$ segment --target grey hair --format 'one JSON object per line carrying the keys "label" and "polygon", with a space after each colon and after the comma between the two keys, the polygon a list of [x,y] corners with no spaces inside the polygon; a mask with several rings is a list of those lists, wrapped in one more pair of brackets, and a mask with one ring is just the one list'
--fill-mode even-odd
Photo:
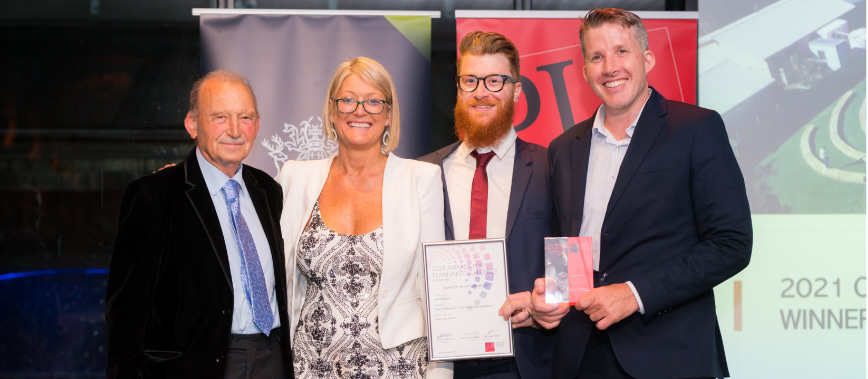
{"label": "grey hair", "polygon": [[197,117],[199,109],[199,98],[201,90],[205,82],[212,79],[229,82],[235,82],[243,84],[247,89],[253,99],[256,114],[259,115],[257,100],[248,78],[236,72],[225,69],[218,69],[208,73],[194,83],[190,93],[189,104],[189,109],[188,113],[195,119]]}

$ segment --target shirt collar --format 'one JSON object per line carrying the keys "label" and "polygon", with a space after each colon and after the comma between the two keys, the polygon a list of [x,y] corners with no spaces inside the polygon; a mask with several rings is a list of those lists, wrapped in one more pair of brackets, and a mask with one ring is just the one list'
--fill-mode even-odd
{"label": "shirt collar", "polygon": [[632,123],[630,127],[627,128],[626,132],[629,137],[621,141],[616,141],[608,129],[604,126],[605,114],[605,107],[602,103],[598,109],[592,128],[594,134],[605,138],[607,143],[616,144],[623,144],[631,139],[643,111],[649,99],[653,89],[648,88],[649,95],[639,113]]}
{"label": "shirt collar", "polygon": [[239,193],[244,193],[246,189],[242,173],[243,164],[239,166],[235,174],[232,178],[229,177],[205,158],[198,147],[196,149],[196,157],[210,194],[212,197],[217,195],[222,189],[225,184],[231,179],[236,180],[240,185]]}
{"label": "shirt collar", "polygon": [[[486,153],[493,150],[498,159],[503,159],[514,145],[517,138],[517,135],[513,127],[510,127],[505,137],[500,140],[497,144],[493,146],[476,148],[475,150],[479,153]],[[459,157],[466,160],[467,158],[474,149],[470,148],[463,141],[455,152]]]}

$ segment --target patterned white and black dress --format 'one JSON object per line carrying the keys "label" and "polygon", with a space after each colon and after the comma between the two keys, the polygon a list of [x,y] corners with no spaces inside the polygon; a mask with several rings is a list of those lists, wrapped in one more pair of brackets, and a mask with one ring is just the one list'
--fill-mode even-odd
{"label": "patterned white and black dress", "polygon": [[295,378],[423,378],[427,367],[427,342],[425,337],[413,340],[391,349],[383,350],[378,333],[377,301],[383,260],[382,227],[363,235],[345,235],[332,231],[322,221],[318,203],[316,203],[310,223],[302,234],[296,261],[299,269],[307,278],[308,286],[292,345]]}

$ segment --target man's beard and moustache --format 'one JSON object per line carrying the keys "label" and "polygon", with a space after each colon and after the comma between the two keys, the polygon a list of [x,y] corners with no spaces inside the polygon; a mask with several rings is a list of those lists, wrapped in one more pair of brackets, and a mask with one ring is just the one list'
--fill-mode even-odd
{"label": "man's beard and moustache", "polygon": [[[488,147],[492,147],[507,135],[508,131],[512,127],[514,112],[514,103],[511,98],[507,98],[501,103],[495,100],[479,101],[473,99],[467,103],[462,103],[460,97],[457,101],[454,112],[455,118],[455,130],[457,135],[464,143],[473,148]],[[479,122],[470,118],[469,109],[476,105],[494,105],[497,109],[497,113],[494,118],[487,122]]]}

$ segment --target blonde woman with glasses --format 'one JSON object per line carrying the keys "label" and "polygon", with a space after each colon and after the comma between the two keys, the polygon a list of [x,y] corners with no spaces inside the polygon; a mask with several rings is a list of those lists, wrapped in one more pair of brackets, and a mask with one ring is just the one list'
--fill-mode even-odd
{"label": "blonde woman with glasses", "polygon": [[277,179],[284,189],[284,206],[281,223],[286,249],[287,288],[296,378],[348,377],[415,378],[430,376],[451,377],[451,369],[428,362],[421,268],[421,242],[444,240],[443,199],[440,169],[436,165],[400,158],[390,153],[398,145],[400,130],[398,98],[390,75],[381,64],[369,58],[357,57],[340,64],[330,82],[323,111],[323,134],[338,145],[338,155],[323,160],[286,162]]}

